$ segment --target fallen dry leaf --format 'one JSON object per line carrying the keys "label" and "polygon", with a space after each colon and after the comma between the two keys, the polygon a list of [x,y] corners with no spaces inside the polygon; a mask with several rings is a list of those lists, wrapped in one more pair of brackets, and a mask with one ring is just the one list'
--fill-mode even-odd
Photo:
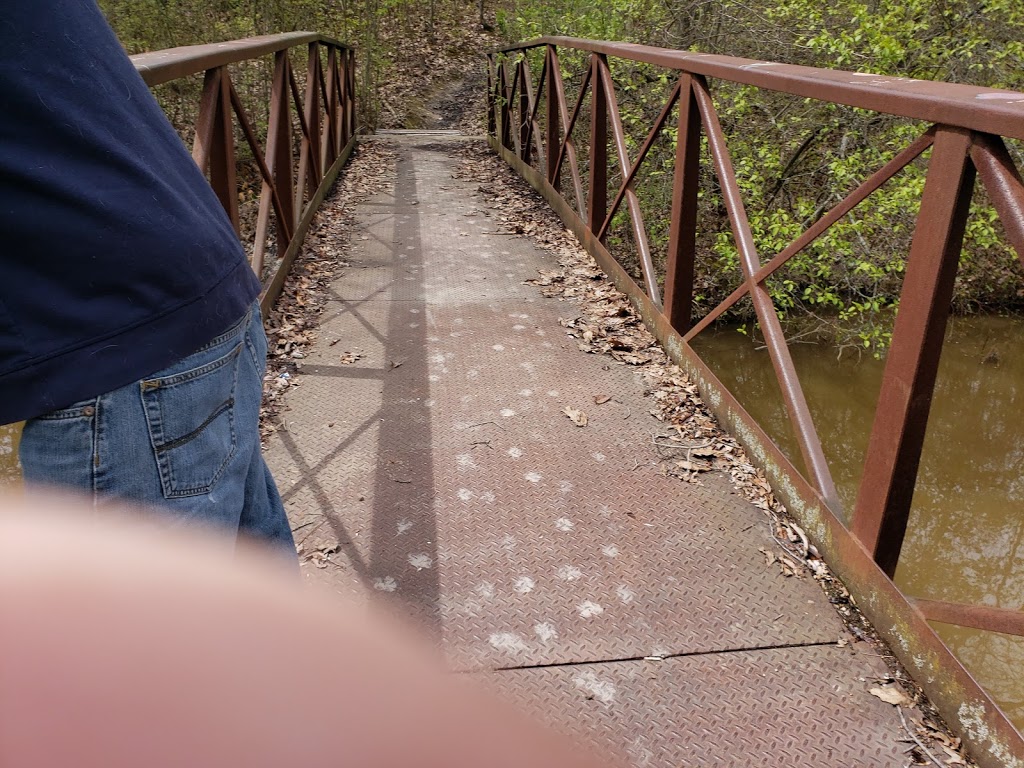
{"label": "fallen dry leaf", "polygon": [[960,754],[949,747],[944,745],[940,745],[943,751],[947,753],[948,757],[945,761],[947,765],[966,765],[966,761],[960,756]]}
{"label": "fallen dry leaf", "polygon": [[600,405],[604,404],[611,400],[611,397],[606,395],[594,395],[593,400],[595,404]]}
{"label": "fallen dry leaf", "polygon": [[579,427],[585,427],[588,423],[588,417],[584,412],[567,406],[563,409],[563,413]]}
{"label": "fallen dry leaf", "polygon": [[880,687],[871,688],[869,692],[873,695],[885,702],[897,706],[908,706],[912,703],[911,699],[897,686],[892,685]]}
{"label": "fallen dry leaf", "polygon": [[677,467],[686,471],[701,472],[705,472],[710,470],[711,466],[707,464],[693,462],[686,460],[674,462]]}
{"label": "fallen dry leaf", "polygon": [[357,352],[346,352],[340,356],[340,363],[343,365],[349,365],[354,363],[363,358],[364,354]]}

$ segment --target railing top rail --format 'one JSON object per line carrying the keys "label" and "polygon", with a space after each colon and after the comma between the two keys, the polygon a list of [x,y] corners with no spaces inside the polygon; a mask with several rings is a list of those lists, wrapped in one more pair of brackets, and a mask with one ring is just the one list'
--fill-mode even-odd
{"label": "railing top rail", "polygon": [[351,49],[349,45],[316,33],[303,31],[253,37],[217,43],[178,47],[134,55],[130,58],[148,86],[153,86],[235,62],[255,58],[306,43],[319,42],[342,49]]}
{"label": "railing top rail", "polygon": [[934,123],[940,123],[1024,140],[1024,93],[950,83],[818,68],[710,54],[697,53],[635,44],[600,41],[563,37],[542,37],[529,41],[497,49],[492,53],[513,52],[551,45],[603,54],[814,99],[827,101]]}

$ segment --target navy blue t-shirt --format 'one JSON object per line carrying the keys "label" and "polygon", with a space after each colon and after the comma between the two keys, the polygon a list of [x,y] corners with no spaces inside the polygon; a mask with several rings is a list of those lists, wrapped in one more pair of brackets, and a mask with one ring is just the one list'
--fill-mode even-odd
{"label": "navy blue t-shirt", "polygon": [[201,347],[243,315],[260,288],[223,208],[92,0],[10,0],[0,13],[0,424],[21,420],[112,390],[160,370]]}

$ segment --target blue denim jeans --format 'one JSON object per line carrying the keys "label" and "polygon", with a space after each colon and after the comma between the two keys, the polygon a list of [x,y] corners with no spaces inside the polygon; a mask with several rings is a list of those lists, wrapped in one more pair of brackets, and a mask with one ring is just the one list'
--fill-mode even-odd
{"label": "blue denim jeans", "polygon": [[142,380],[25,422],[19,453],[26,483],[67,487],[92,494],[96,505],[109,498],[141,503],[167,514],[176,523],[206,525],[259,539],[296,556],[291,531],[275,482],[262,456],[259,437],[259,414],[267,347],[258,307],[254,307],[235,325],[186,358]]}

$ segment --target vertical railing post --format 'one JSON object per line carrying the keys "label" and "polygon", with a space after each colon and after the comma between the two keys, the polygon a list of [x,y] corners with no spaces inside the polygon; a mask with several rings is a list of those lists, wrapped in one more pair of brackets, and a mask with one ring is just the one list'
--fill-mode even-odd
{"label": "vertical railing post", "polygon": [[880,567],[890,576],[894,575],[905,536],[949,310],[974,183],[975,169],[968,156],[972,141],[971,133],[963,129],[942,127],[936,135],[909,257],[891,344],[888,355],[851,530],[871,553]]}
{"label": "vertical railing post", "polygon": [[545,86],[546,122],[545,148],[546,168],[546,177],[548,181],[556,191],[560,190],[560,175],[557,171],[560,146],[559,135],[560,131],[558,93],[554,70],[556,63],[553,45],[547,45],[545,52],[548,74]]}
{"label": "vertical railing post", "polygon": [[326,73],[318,55],[317,64],[320,69],[321,85],[324,112],[321,133],[321,173],[325,175],[333,164],[336,154],[336,141],[335,137],[337,126],[336,111],[335,71],[336,56],[334,46],[327,46],[327,58]]}
{"label": "vertical railing post", "polygon": [[213,132],[213,139],[210,149],[210,181],[236,232],[240,235],[240,227],[236,172],[234,130],[231,114],[231,104],[229,75],[226,67],[222,67],[220,72],[218,98],[214,119]]}
{"label": "vertical railing post", "polygon": [[604,91],[600,70],[602,61],[600,55],[595,53],[591,55],[591,108],[589,169],[588,228],[596,234],[600,229],[607,214],[607,95]]}
{"label": "vertical railing post", "polygon": [[512,148],[510,96],[510,85],[508,81],[506,62],[502,62],[499,66],[498,74],[501,97],[500,110],[500,120],[501,140],[502,146],[508,149]]}
{"label": "vertical railing post", "polygon": [[488,62],[487,69],[487,97],[486,101],[487,115],[487,135],[496,137],[497,121],[495,111],[496,107],[495,90],[495,58],[493,54],[488,54],[487,58]]}
{"label": "vertical railing post", "polygon": [[318,43],[314,42],[309,44],[304,112],[308,135],[302,146],[299,165],[300,169],[299,182],[296,186],[296,206],[300,212],[303,208],[303,181],[305,182],[308,195],[311,199],[318,188],[322,174],[320,163],[320,134],[318,129],[320,108],[320,90],[319,77],[320,73]]}
{"label": "vertical railing post", "polygon": [[356,114],[356,56],[355,51],[350,49],[348,52],[349,60],[349,82],[347,112],[349,129],[348,133],[349,139],[355,136],[357,129]]}
{"label": "vertical railing post", "polygon": [[692,320],[692,300],[695,264],[696,233],[699,174],[699,156],[701,125],[699,112],[692,89],[692,76],[685,72],[680,78],[679,121],[675,162],[669,240],[664,291],[664,310],[671,325],[681,334],[689,330]]}
{"label": "vertical railing post", "polygon": [[519,63],[519,109],[520,123],[519,127],[520,141],[520,158],[529,165],[530,160],[531,130],[530,120],[531,116],[531,106],[529,100],[529,88],[528,84],[530,73],[524,50],[522,59]]}
{"label": "vertical railing post", "polygon": [[[300,220],[294,205],[294,188],[295,184],[292,165],[292,123],[289,105],[289,88],[290,64],[287,51],[280,51],[276,56],[267,144],[278,196],[284,215],[287,219],[286,226],[293,232],[297,227]],[[283,254],[288,244],[285,237],[285,227],[280,222],[277,228],[278,253]]]}
{"label": "vertical railing post", "polygon": [[348,126],[348,112],[347,108],[348,98],[348,69],[349,61],[347,48],[339,50],[339,66],[338,89],[340,94],[339,103],[339,120],[340,124],[339,137],[339,147],[344,147],[347,143],[350,137]]}
{"label": "vertical railing post", "polygon": [[211,186],[229,217],[236,233],[240,233],[235,164],[234,135],[231,114],[231,90],[226,67],[218,67],[206,71],[192,153],[194,161],[204,173],[209,172]]}

